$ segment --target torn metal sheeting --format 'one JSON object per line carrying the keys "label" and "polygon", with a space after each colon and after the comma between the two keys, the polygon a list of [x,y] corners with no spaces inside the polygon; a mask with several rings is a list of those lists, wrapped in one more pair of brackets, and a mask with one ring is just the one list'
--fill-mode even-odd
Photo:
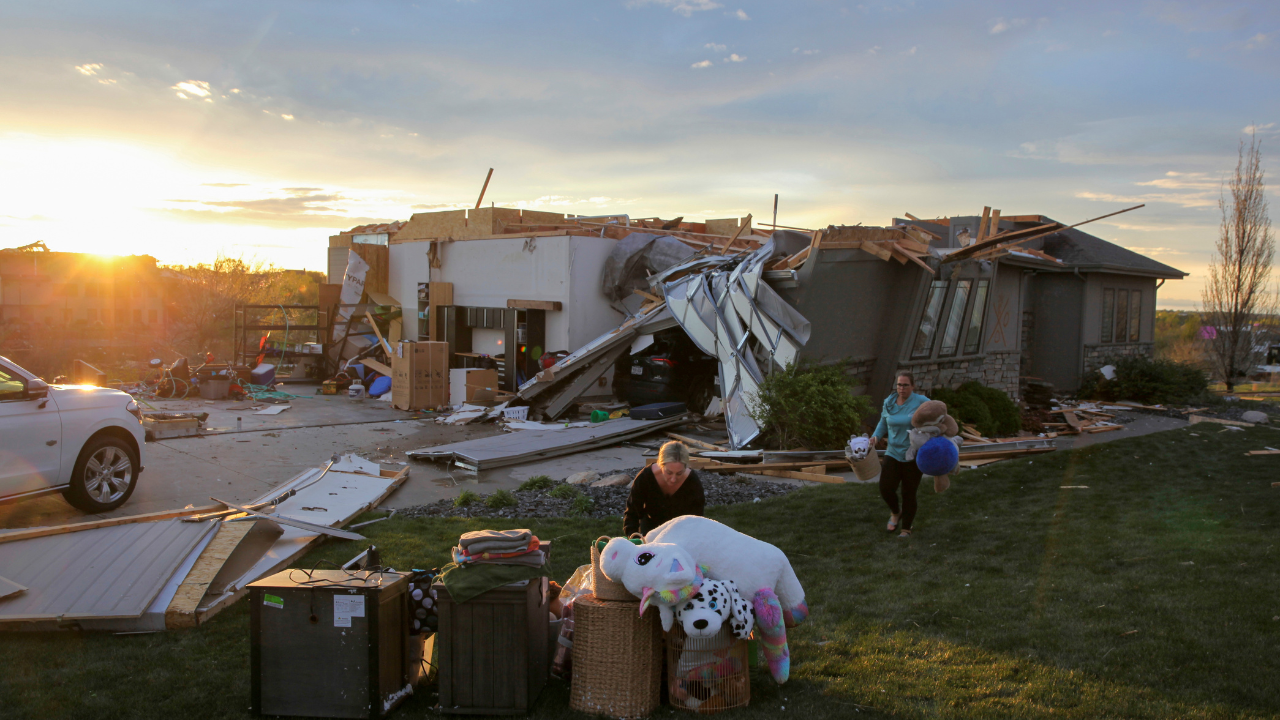
{"label": "torn metal sheeting", "polygon": [[[266,516],[275,522],[283,522],[282,517],[305,516],[315,525],[331,528],[344,526],[361,513],[376,507],[408,478],[409,470],[408,466],[396,472],[382,471],[380,477],[331,471],[316,468],[305,471],[283,485],[274,489],[250,505],[286,495],[292,490],[296,492],[276,506],[276,515]],[[185,621],[192,625],[205,621],[229,605],[245,593],[248,583],[284,568],[302,556],[325,535],[296,527],[284,527],[282,533],[260,558],[238,578],[229,583],[222,595],[205,597]],[[317,508],[313,511],[302,511],[303,507]]]}
{"label": "torn metal sheeting", "polygon": [[140,617],[148,608],[192,549],[214,532],[216,523],[183,523],[177,519],[112,526],[40,537],[0,544],[0,564],[7,578],[26,587],[26,592],[0,600],[0,623],[40,621],[60,622]]}
{"label": "torn metal sheeting", "polygon": [[533,430],[499,435],[408,452],[407,456],[418,459],[450,461],[473,471],[485,470],[571,454],[608,446],[653,432],[688,422],[689,417],[683,415],[650,421],[621,418],[594,424],[588,427],[548,430]]}
{"label": "torn metal sheeting", "polygon": [[[269,515],[245,508],[235,504],[214,499],[218,502],[222,502],[232,508],[258,518],[267,518],[281,524],[313,532],[351,540],[363,540],[367,538],[356,533],[320,525],[277,513]],[[323,511],[327,509],[317,507],[309,509],[314,512]]]}
{"label": "torn metal sheeting", "polygon": [[28,589],[26,587],[0,576],[0,599],[23,592]]}

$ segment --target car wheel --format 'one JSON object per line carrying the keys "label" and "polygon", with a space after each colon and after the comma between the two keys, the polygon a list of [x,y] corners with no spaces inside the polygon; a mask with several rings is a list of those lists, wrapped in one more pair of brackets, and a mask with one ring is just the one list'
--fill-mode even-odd
{"label": "car wheel", "polygon": [[112,510],[122,505],[131,495],[135,487],[138,474],[138,460],[136,454],[125,440],[109,435],[105,435],[90,440],[81,451],[74,467],[69,487],[63,492],[64,498],[73,506],[87,513],[99,513]]}

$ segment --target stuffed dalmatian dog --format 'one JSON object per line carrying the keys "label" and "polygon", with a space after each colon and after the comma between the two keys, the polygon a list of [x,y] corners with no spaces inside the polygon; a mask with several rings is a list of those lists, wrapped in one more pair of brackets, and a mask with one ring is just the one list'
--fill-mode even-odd
{"label": "stuffed dalmatian dog", "polygon": [[742,598],[732,580],[705,580],[698,592],[676,608],[675,617],[689,637],[711,637],[717,635],[726,621],[731,622],[730,629],[734,636],[740,639],[748,639],[754,626],[754,615],[752,605]]}

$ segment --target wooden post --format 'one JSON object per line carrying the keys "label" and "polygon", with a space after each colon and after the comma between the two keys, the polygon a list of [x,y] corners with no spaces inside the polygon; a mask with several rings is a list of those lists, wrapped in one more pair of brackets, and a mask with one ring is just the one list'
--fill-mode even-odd
{"label": "wooden post", "polygon": [[482,201],[493,173],[493,168],[490,168],[485,180],[480,194],[474,209],[480,209]]}

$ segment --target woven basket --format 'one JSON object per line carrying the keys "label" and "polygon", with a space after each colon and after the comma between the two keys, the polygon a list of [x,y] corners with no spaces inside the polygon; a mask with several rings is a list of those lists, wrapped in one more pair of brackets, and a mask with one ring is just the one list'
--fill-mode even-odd
{"label": "woven basket", "polygon": [[702,638],[688,637],[678,622],[666,636],[668,684],[670,703],[673,707],[701,714],[715,714],[729,709],[746,707],[750,701],[749,642],[734,638],[726,623],[716,636]]}
{"label": "woven basket", "polygon": [[857,477],[862,481],[866,482],[873,479],[879,475],[881,471],[881,462],[878,454],[873,449],[866,457],[859,461],[854,461],[850,460],[850,464]]}
{"label": "woven basket", "polygon": [[591,563],[592,567],[591,580],[592,594],[599,600],[637,603],[639,599],[627,590],[623,584],[612,581],[601,571],[601,555],[604,544],[608,542],[608,536],[602,536],[591,544]]}
{"label": "woven basket", "polygon": [[662,666],[662,640],[657,610],[639,616],[637,603],[600,600],[589,595],[575,600],[575,619],[570,707],[581,712],[621,719],[642,718],[650,715],[659,707]]}

